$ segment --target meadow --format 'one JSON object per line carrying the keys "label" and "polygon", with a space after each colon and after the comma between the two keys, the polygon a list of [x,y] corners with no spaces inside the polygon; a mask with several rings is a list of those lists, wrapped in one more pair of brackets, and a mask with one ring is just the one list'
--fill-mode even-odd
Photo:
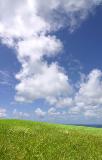
{"label": "meadow", "polygon": [[60,124],[52,124],[40,122],[36,122],[21,120],[0,120],[0,160],[102,160],[102,129],[86,127],[76,126],[58,125]]}

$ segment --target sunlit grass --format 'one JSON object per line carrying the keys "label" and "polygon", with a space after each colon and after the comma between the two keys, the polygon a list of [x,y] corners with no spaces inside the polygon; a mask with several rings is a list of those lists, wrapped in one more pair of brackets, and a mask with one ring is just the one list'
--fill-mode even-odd
{"label": "sunlit grass", "polygon": [[44,123],[27,121],[15,120],[0,120],[0,160],[102,160],[102,129],[100,129],[85,127],[69,126],[53,124]]}

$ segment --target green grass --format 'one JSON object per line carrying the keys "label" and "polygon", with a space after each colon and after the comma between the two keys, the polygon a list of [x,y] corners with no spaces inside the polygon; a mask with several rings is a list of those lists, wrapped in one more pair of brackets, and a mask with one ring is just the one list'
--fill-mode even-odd
{"label": "green grass", "polygon": [[36,122],[29,121],[13,120],[0,120],[0,160],[102,160],[102,129],[91,128],[87,127],[66,126],[64,125],[52,124]]}

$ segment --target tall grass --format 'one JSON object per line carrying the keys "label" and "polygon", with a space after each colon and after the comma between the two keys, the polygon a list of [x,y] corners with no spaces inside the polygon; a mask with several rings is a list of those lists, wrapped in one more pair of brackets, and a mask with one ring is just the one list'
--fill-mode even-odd
{"label": "tall grass", "polygon": [[86,127],[67,126],[61,125],[44,123],[27,121],[13,120],[0,120],[0,160],[102,160],[102,129],[98,129]]}

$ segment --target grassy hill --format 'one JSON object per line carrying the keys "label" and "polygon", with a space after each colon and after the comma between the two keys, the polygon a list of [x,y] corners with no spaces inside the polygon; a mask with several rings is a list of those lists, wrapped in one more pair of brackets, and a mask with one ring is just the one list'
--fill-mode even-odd
{"label": "grassy hill", "polygon": [[82,127],[70,126],[61,125],[44,123],[28,121],[14,120],[0,120],[0,160],[102,160],[102,129],[98,129],[86,127]]}

